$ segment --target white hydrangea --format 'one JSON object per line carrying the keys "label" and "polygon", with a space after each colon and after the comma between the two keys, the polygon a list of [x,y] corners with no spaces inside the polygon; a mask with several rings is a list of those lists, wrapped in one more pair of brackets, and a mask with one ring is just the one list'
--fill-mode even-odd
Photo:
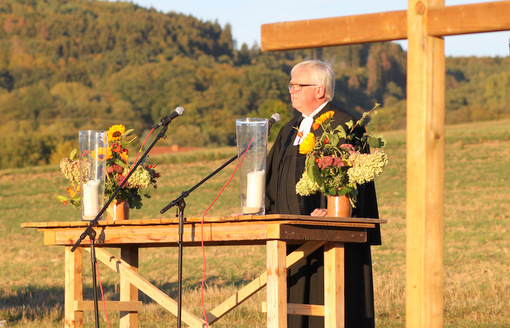
{"label": "white hydrangea", "polygon": [[80,168],[79,161],[73,161],[68,158],[63,158],[60,162],[60,167],[61,171],[66,178],[72,183],[76,185],[80,185]]}
{"label": "white hydrangea", "polygon": [[383,169],[388,162],[387,154],[383,150],[378,150],[371,154],[367,154],[353,153],[349,158],[353,166],[347,171],[349,178],[349,183],[360,185],[374,180],[378,176],[382,173]]}
{"label": "white hydrangea", "polygon": [[[141,166],[138,166],[128,180],[127,185],[128,188],[145,188],[149,186],[151,179],[150,173],[145,169]],[[129,173],[129,169],[125,168],[123,174],[125,176]]]}
{"label": "white hydrangea", "polygon": [[306,172],[304,172],[301,178],[296,185],[296,193],[302,196],[308,196],[314,194],[320,189],[319,185],[311,180]]}

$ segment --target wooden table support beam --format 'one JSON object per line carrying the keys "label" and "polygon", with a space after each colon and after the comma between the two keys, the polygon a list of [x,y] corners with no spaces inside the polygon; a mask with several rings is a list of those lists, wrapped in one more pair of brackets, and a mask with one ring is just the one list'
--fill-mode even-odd
{"label": "wooden table support beam", "polygon": [[65,321],[65,328],[79,328],[83,327],[83,311],[75,310],[74,300],[83,301],[83,285],[82,281],[83,277],[83,248],[78,248],[73,252],[71,252],[71,246],[66,246],[65,249]]}
{"label": "wooden table support beam", "polygon": [[279,240],[271,240],[267,242],[267,285],[266,289],[267,293],[267,327],[272,328],[287,327],[287,298],[286,287],[286,277],[287,273],[285,260],[286,258],[286,243]]}
{"label": "wooden table support beam", "polygon": [[344,273],[344,245],[340,243],[329,243],[325,245],[324,258],[324,278],[325,314],[325,328],[341,328],[345,327],[345,308]]}

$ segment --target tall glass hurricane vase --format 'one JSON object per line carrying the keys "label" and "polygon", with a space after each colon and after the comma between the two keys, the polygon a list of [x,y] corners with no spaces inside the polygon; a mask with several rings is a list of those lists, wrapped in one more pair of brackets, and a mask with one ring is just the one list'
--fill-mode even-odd
{"label": "tall glass hurricane vase", "polygon": [[266,165],[268,130],[268,120],[260,118],[245,118],[236,120],[236,127],[237,143],[240,166],[239,165],[241,205],[243,215],[265,215],[265,191]]}
{"label": "tall glass hurricane vase", "polygon": [[80,130],[79,135],[80,161],[81,197],[81,208],[82,220],[89,221],[94,220],[104,204],[105,177],[106,175],[106,162],[108,142],[107,137],[107,131],[85,130]]}

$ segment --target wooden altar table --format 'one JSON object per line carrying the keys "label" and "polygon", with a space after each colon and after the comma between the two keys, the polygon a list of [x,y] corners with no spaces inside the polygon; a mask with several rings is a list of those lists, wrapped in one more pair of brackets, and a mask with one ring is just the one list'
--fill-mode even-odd
{"label": "wooden altar table", "polygon": [[[386,221],[377,219],[349,218],[318,218],[307,216],[285,215],[268,215],[264,216],[241,216],[204,218],[204,246],[266,245],[267,270],[207,314],[208,323],[212,324],[264,287],[267,292],[267,328],[287,327],[287,313],[324,316],[326,327],[344,327],[344,243],[364,243],[367,238],[367,231]],[[178,313],[177,302],[165,294],[138,273],[139,249],[146,247],[177,247],[179,239],[177,219],[128,220],[112,222],[100,221],[94,229],[97,235],[95,244],[96,258],[120,275],[120,301],[107,301],[104,305],[109,310],[120,311],[120,328],[134,328],[138,326],[138,313],[143,308],[138,298],[138,289],[174,315]],[[44,233],[44,245],[65,246],[65,327],[83,328],[83,311],[93,311],[93,301],[83,300],[83,249],[90,249],[90,241],[87,236],[75,251],[70,251],[87,226],[89,222],[33,222],[21,224],[25,228],[36,228]],[[286,272],[288,268],[317,249],[324,245],[325,305],[287,304]],[[187,218],[184,223],[183,243],[184,247],[201,245],[201,218]],[[205,320],[181,308],[181,321],[190,327],[205,328]],[[301,244],[298,250],[286,255],[286,244]],[[120,248],[120,259],[108,253],[104,248]],[[104,307],[99,300],[99,309]]]}

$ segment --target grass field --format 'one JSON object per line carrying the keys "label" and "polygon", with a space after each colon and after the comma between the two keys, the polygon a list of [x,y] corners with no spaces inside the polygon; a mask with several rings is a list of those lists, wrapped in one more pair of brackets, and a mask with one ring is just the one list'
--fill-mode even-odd
{"label": "grass field", "polygon": [[[510,327],[510,121],[496,121],[447,127],[445,211],[445,327]],[[43,246],[42,233],[33,230],[19,228],[22,222],[68,221],[80,220],[78,211],[57,201],[54,196],[65,193],[66,181],[55,166],[0,171],[0,312],[0,321],[5,320],[5,327],[63,327],[64,281],[64,254],[62,248]],[[381,216],[389,222],[381,227],[383,244],[373,248],[376,323],[378,327],[405,327],[405,227],[406,145],[404,131],[385,133],[390,162],[386,170],[376,182]],[[159,210],[236,154],[234,148],[153,156],[162,175],[157,190],[153,191],[151,199],[144,199],[144,208],[130,212],[133,219],[175,216],[175,209],[160,215]],[[208,310],[228,296],[238,287],[264,271],[265,252],[263,247],[238,247],[206,248],[207,272],[205,305]],[[140,254],[140,272],[167,294],[175,297],[177,293],[177,249],[143,249]],[[184,307],[201,316],[200,289],[202,274],[202,257],[200,248],[186,248],[184,252]],[[200,217],[234,171],[235,162],[205,183],[187,198],[186,217]],[[219,321],[214,327],[265,327],[265,317],[259,308],[266,295],[262,292]],[[144,306],[140,316],[140,327],[176,327],[176,319],[142,294]],[[238,179],[237,174],[207,215],[214,216],[239,212]],[[99,272],[108,300],[117,299],[118,278],[101,264]],[[85,297],[92,299],[90,264],[88,260],[84,263]],[[118,313],[108,312],[111,327],[118,327]],[[86,313],[85,327],[94,327],[93,313]],[[101,313],[102,326],[106,327],[105,314]]]}

